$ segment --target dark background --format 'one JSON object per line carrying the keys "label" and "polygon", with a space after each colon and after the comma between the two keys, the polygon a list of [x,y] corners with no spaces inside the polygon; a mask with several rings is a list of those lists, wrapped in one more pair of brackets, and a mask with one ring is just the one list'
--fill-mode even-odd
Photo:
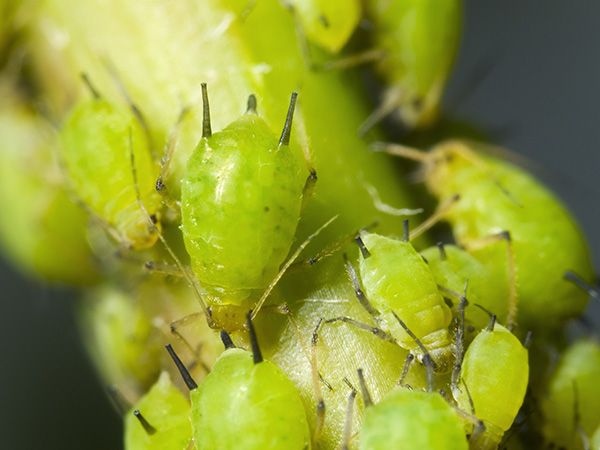
{"label": "dark background", "polygon": [[[459,117],[468,119],[491,130],[499,143],[532,160],[543,169],[540,173],[570,207],[582,224],[589,238],[596,263],[600,262],[600,216],[598,203],[600,168],[600,124],[598,110],[600,100],[600,2],[593,0],[467,0],[464,40],[448,92],[448,109]],[[82,349],[74,321],[71,296],[66,292],[31,283],[0,261],[0,448],[14,450],[54,449],[69,450],[115,450],[121,447],[120,421],[104,397],[101,386]],[[489,68],[487,76],[474,86],[473,80],[483,67]],[[590,315],[600,317],[600,304],[592,305]]]}

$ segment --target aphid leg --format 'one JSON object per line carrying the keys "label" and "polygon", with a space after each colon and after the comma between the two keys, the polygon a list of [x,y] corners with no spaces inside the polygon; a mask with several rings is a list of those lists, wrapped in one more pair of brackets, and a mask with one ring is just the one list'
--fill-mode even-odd
{"label": "aphid leg", "polygon": [[170,277],[183,278],[184,276],[183,274],[177,266],[162,262],[150,261],[146,261],[143,265],[145,269],[152,273],[157,274],[168,276]]}
{"label": "aphid leg", "polygon": [[463,295],[459,303],[459,311],[456,331],[455,340],[455,358],[451,378],[451,390],[455,399],[457,399],[459,394],[459,389],[458,387],[464,354],[465,315],[465,308],[468,302],[467,301],[466,296]]}
{"label": "aphid leg", "polygon": [[137,409],[133,411],[133,415],[136,417],[143,428],[148,435],[152,435],[156,433],[156,428],[150,424],[147,420],[143,415],[139,409]]}
{"label": "aphid leg", "polygon": [[427,390],[432,393],[433,389],[433,375],[436,365],[431,355],[427,349],[421,341],[409,328],[400,318],[394,311],[391,312],[400,325],[404,330],[415,342],[419,348],[423,356],[421,361],[423,365],[425,365],[427,377]]}
{"label": "aphid leg", "polygon": [[95,85],[92,82],[87,73],[83,72],[80,75],[80,76],[83,82],[94,98],[95,99],[101,99],[102,97]]}
{"label": "aphid leg", "polygon": [[360,368],[358,369],[357,370],[357,374],[361,391],[361,394],[363,398],[363,402],[365,407],[370,407],[373,403],[372,398],[367,387],[364,375],[363,370],[364,369]]}
{"label": "aphid leg", "polygon": [[170,356],[174,362],[184,382],[190,391],[195,390],[198,386],[188,370],[174,350],[170,343],[165,346],[165,347]]}
{"label": "aphid leg", "polygon": [[341,450],[350,450],[350,443],[352,435],[352,428],[353,412],[355,400],[357,393],[356,389],[352,385],[347,378],[344,378],[344,382],[350,387],[351,391],[348,397],[347,403],[346,414],[344,425],[342,441]]}
{"label": "aphid leg", "polygon": [[513,329],[516,325],[516,320],[518,309],[518,292],[517,288],[518,280],[516,268],[516,263],[513,245],[511,239],[510,232],[505,230],[501,232],[478,239],[462,243],[463,247],[468,251],[472,251],[484,248],[500,241],[504,241],[506,244],[507,270],[507,282],[509,287],[508,312],[506,323],[508,329]]}
{"label": "aphid leg", "polygon": [[390,155],[395,156],[414,161],[424,164],[428,164],[431,160],[430,155],[425,151],[404,145],[395,143],[375,142],[370,147],[372,151],[386,153]]}
{"label": "aphid leg", "polygon": [[390,343],[398,345],[394,337],[380,328],[375,326],[370,325],[347,316],[339,316],[325,320],[324,320],[323,324],[331,324],[337,322],[341,322],[346,323],[355,327],[362,330],[366,331],[383,340]]}
{"label": "aphid leg", "polygon": [[[353,265],[348,259],[346,254],[344,254],[345,267],[347,275],[352,284],[355,295],[361,305],[374,319],[376,322],[378,321],[379,313],[371,304],[367,298],[361,285],[360,280]],[[364,251],[361,250],[363,255],[368,254],[368,251],[358,236],[359,248],[364,248]]]}
{"label": "aphid leg", "polygon": [[596,299],[600,299],[600,290],[596,287],[586,281],[580,276],[574,272],[569,270],[565,272],[563,278],[568,281],[572,283],[582,290],[588,293],[589,297]]}
{"label": "aphid leg", "polygon": [[490,332],[494,331],[495,323],[496,325],[497,318],[496,314],[493,313],[483,306],[475,303],[474,305],[486,313],[490,317],[487,327],[486,325],[486,330]]}
{"label": "aphid leg", "polygon": [[323,429],[325,418],[326,408],[320,382],[321,378],[318,367],[318,361],[317,352],[319,331],[324,320],[320,318],[313,332],[311,340],[311,369],[313,392],[316,402],[317,402],[316,413],[317,420],[313,437],[313,442],[317,443],[320,438]]}
{"label": "aphid leg", "polygon": [[403,367],[401,375],[397,383],[397,385],[402,386],[406,386],[404,382],[408,373],[410,369],[410,367],[414,359],[414,354],[410,353],[409,353],[406,358]]}
{"label": "aphid leg", "polygon": [[194,360],[189,364],[188,369],[192,370],[198,363],[206,373],[210,373],[210,369],[207,365],[201,358],[201,346],[195,347],[183,336],[179,330],[182,327],[184,327],[192,321],[198,320],[202,315],[201,313],[192,313],[169,324],[171,334],[188,348],[189,352],[194,356]]}
{"label": "aphid leg", "polygon": [[460,200],[460,196],[456,194],[441,202],[431,216],[424,221],[411,232],[411,239],[415,239],[422,234],[427,231],[443,219],[448,213],[456,204]]}
{"label": "aphid leg", "polygon": [[319,63],[313,63],[312,68],[314,70],[321,71],[344,70],[379,61],[385,57],[386,53],[382,50],[373,48],[340,58]]}
{"label": "aphid leg", "polygon": [[266,289],[254,308],[252,312],[251,318],[254,319],[277,284],[290,267],[296,260],[302,252],[310,243],[316,237],[335,220],[336,220],[338,216],[334,216],[309,236],[298,247],[285,263]]}
{"label": "aphid leg", "polygon": [[148,219],[149,227],[156,232],[157,236],[195,293],[197,298],[210,326],[214,326],[210,312],[202,296],[196,279],[188,271],[181,262],[162,234],[162,233],[156,223],[156,217],[151,216],[148,212],[142,200],[138,181],[136,165],[135,164],[135,157],[133,149],[132,135],[130,130],[129,134],[130,162],[133,181],[137,202],[140,209],[146,216]]}

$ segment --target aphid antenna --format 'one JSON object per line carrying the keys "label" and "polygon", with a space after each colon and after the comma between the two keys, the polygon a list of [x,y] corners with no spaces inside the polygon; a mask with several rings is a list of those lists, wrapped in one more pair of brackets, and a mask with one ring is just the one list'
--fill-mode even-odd
{"label": "aphid antenna", "polygon": [[247,101],[246,114],[257,114],[257,99],[255,95],[256,94],[250,94],[248,97]]}
{"label": "aphid antenna", "polygon": [[474,305],[486,313],[489,317],[490,318],[487,327],[486,325],[486,330],[490,332],[493,332],[497,319],[497,315],[492,312],[480,304],[474,303]]}
{"label": "aphid antenna", "polygon": [[220,337],[223,344],[226,350],[229,349],[236,348],[236,346],[233,341],[230,335],[225,330],[221,330],[220,333]]}
{"label": "aphid antenna", "polygon": [[266,289],[252,311],[252,316],[250,317],[254,320],[269,296],[280,280],[290,267],[297,259],[302,252],[310,243],[314,239],[325,229],[338,218],[338,214],[329,220],[305,239],[288,259]]}
{"label": "aphid antenna", "polygon": [[292,92],[284,126],[282,132],[279,142],[279,147],[285,146],[289,146],[292,127],[293,119],[298,93],[296,92]]}
{"label": "aphid antenna", "polygon": [[449,198],[440,203],[434,212],[428,218],[415,228],[413,230],[411,234],[412,241],[430,229],[444,218],[448,213],[456,204],[460,199],[460,194],[454,194]]}
{"label": "aphid antenna", "polygon": [[164,275],[170,277],[180,278],[184,278],[184,276],[177,266],[161,262],[151,261],[144,261],[143,264],[144,269],[156,274]]}
{"label": "aphid antenna", "polygon": [[258,364],[263,361],[263,357],[260,348],[257,335],[252,321],[252,313],[253,312],[249,311],[246,316],[246,326],[248,330],[253,357],[254,364]]}
{"label": "aphid antenna", "polygon": [[122,416],[124,415],[131,409],[132,405],[125,397],[115,384],[106,386],[106,391],[116,412]]}
{"label": "aphid antenna", "polygon": [[533,335],[533,331],[532,330],[528,330],[524,339],[523,343],[523,347],[527,349],[529,349],[531,345]]}
{"label": "aphid antenna", "polygon": [[433,389],[433,373],[436,368],[436,364],[431,355],[422,342],[409,328],[406,323],[402,321],[395,311],[392,311],[392,313],[400,325],[404,330],[415,342],[423,354],[422,361],[426,368],[427,378],[427,389],[430,393]]}
{"label": "aphid antenna", "polygon": [[343,322],[353,326],[357,328],[371,333],[377,337],[387,342],[397,345],[397,342],[393,336],[382,329],[375,326],[375,327],[363,322],[358,321],[350,317],[344,316],[340,316],[331,318],[324,321],[324,324],[329,324],[337,322]]}
{"label": "aphid antenna", "polygon": [[185,119],[191,110],[189,106],[184,106],[181,110],[175,123],[171,130],[163,151],[163,155],[160,159],[160,174],[156,181],[155,186],[156,192],[163,193],[166,187],[165,180],[168,176],[171,162],[175,151],[177,141],[180,134],[182,125]]}
{"label": "aphid antenna", "polygon": [[405,387],[406,386],[404,382],[408,373],[410,369],[410,367],[414,359],[414,354],[410,353],[409,353],[406,358],[403,367],[401,375],[397,383],[397,385]]}
{"label": "aphid antenna", "polygon": [[363,402],[365,407],[369,407],[369,406],[373,405],[373,402],[365,381],[364,373],[362,368],[357,368],[357,374],[362,397],[363,397]]}
{"label": "aphid antenna", "polygon": [[411,241],[410,240],[410,230],[409,219],[404,219],[402,223],[403,223],[403,234],[402,241],[407,242]]}
{"label": "aphid antenna", "polygon": [[190,391],[197,389],[198,386],[185,365],[181,360],[173,348],[171,344],[167,344],[165,347],[170,356],[174,362],[184,382]]}
{"label": "aphid antenna", "polygon": [[376,321],[378,321],[379,313],[372,305],[365,295],[362,287],[357,273],[353,265],[348,259],[347,255],[343,254],[344,259],[346,272],[352,284],[355,295],[361,305]]}
{"label": "aphid antenna", "polygon": [[376,142],[370,145],[370,149],[375,152],[386,153],[390,155],[399,157],[426,164],[431,160],[430,155],[425,151],[408,146],[399,144],[382,142]]}
{"label": "aphid antenna", "polygon": [[590,297],[600,301],[600,291],[598,288],[587,282],[580,276],[573,271],[569,270],[564,273],[563,279],[572,283],[583,291],[587,292]]}
{"label": "aphid antenna", "polygon": [[208,96],[207,85],[204,81],[201,85],[202,97],[203,110],[202,131],[202,138],[208,138],[212,136],[211,122],[209,101]]}
{"label": "aphid antenna", "polygon": [[99,92],[95,86],[86,72],[81,72],[80,76],[84,84],[94,99],[98,100],[102,98],[101,94]]}
{"label": "aphid antenna", "polygon": [[195,279],[188,272],[162,234],[156,223],[156,216],[150,215],[141,198],[141,196],[135,161],[135,155],[133,149],[133,140],[131,128],[130,127],[129,135],[130,164],[135,192],[136,196],[136,200],[140,209],[146,216],[150,227],[156,234],[158,238],[192,288],[197,298],[210,326],[214,326],[210,310],[208,309]]}
{"label": "aphid antenna", "polygon": [[440,241],[436,243],[436,245],[439,251],[440,257],[440,258],[442,261],[446,261],[447,259],[447,254],[445,248],[445,244],[442,242]]}
{"label": "aphid antenna", "polygon": [[346,413],[344,424],[342,441],[341,450],[350,450],[350,443],[352,435],[352,426],[353,412],[355,400],[357,393],[356,389],[354,387],[346,377],[344,377],[344,381],[350,388],[350,393],[348,396],[347,404]]}
{"label": "aphid antenna", "polygon": [[311,340],[311,371],[313,390],[314,395],[317,402],[316,413],[316,423],[315,430],[313,434],[313,441],[317,442],[321,435],[323,428],[325,419],[326,407],[323,396],[320,381],[320,375],[318,367],[317,346],[318,348],[319,331],[324,321],[320,318],[312,333]]}
{"label": "aphid antenna", "polygon": [[133,415],[136,417],[143,428],[148,435],[152,435],[156,433],[157,431],[155,427],[151,425],[143,415],[139,409],[137,409],[133,411]]}

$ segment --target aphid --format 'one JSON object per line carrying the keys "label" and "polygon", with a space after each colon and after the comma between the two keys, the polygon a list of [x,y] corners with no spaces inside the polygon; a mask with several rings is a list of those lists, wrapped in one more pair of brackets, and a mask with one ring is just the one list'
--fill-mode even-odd
{"label": "aphid", "polygon": [[189,419],[190,411],[190,406],[187,400],[172,383],[168,373],[163,372],[153,386],[125,417],[125,450],[187,450],[192,438],[192,431]]}
{"label": "aphid", "polygon": [[[468,290],[466,295],[469,299],[470,304],[477,304],[482,306],[487,310],[496,312],[499,323],[505,323],[508,316],[509,302],[511,285],[509,280],[501,273],[497,273],[498,266],[485,265],[468,252],[454,245],[445,245],[438,243],[436,247],[431,247],[421,252],[434,276],[437,285],[455,292],[461,292],[467,284]],[[488,315],[479,308],[469,308],[465,311],[467,322],[479,329],[483,328],[488,321]]]}
{"label": "aphid", "polygon": [[344,47],[360,21],[362,14],[362,5],[360,0],[284,0],[285,4],[292,8],[293,12],[297,17],[302,27],[302,31],[308,40],[331,53],[337,53]]}
{"label": "aphid", "polygon": [[455,410],[436,392],[423,392],[399,387],[391,391],[379,403],[372,405],[363,378],[359,375],[364,404],[366,408],[360,433],[359,450],[385,450],[395,448],[439,450],[465,450],[469,448],[464,431],[463,422]]}
{"label": "aphid", "polygon": [[492,315],[489,325],[476,336],[469,346],[461,362],[460,355],[457,356],[456,371],[460,368],[460,376],[454,378],[452,389],[458,405],[461,409],[474,415],[484,423],[485,431],[474,435],[470,442],[478,449],[497,449],[503,435],[511,426],[523,402],[527,388],[529,374],[528,351],[514,335],[504,327],[496,323],[496,317]]}
{"label": "aphid", "polygon": [[290,148],[290,137],[297,94],[292,95],[284,127],[279,139],[271,130],[265,121],[256,114],[256,97],[249,96],[247,113],[220,131],[212,134],[206,85],[203,85],[204,114],[202,139],[188,161],[186,175],[182,182],[181,203],[183,239],[191,260],[192,270],[206,291],[213,318],[224,329],[234,329],[239,327],[247,310],[251,308],[250,299],[258,290],[264,290],[275,277],[292,244],[302,207],[304,187],[313,183],[317,178],[313,170],[304,182],[302,156]]}
{"label": "aphid", "polygon": [[48,281],[80,285],[92,284],[98,281],[97,268],[87,241],[87,216],[70,198],[53,151],[57,143],[57,137],[48,122],[26,107],[15,95],[16,89],[4,81],[0,86],[0,96],[3,100],[0,109],[0,134],[2,138],[0,146],[0,202],[2,213],[0,217],[0,243],[9,258],[25,272]]}
{"label": "aphid", "polygon": [[178,367],[190,391],[191,407],[191,419],[196,450],[228,449],[247,450],[303,450],[311,448],[310,432],[303,404],[296,387],[276,365],[263,359],[249,314],[247,322],[252,348],[252,352],[236,348],[226,332],[221,333],[226,350],[218,359],[212,371],[198,387],[170,346],[168,350]]}
{"label": "aphid", "polygon": [[547,391],[541,400],[542,413],[544,421],[542,431],[547,442],[570,449],[582,449],[581,435],[591,436],[600,424],[600,386],[598,382],[600,378],[600,346],[596,341],[589,339],[583,339],[569,346],[562,356],[548,383]]}
{"label": "aphid", "polygon": [[[159,169],[151,155],[146,131],[132,112],[103,98],[84,76],[93,98],[79,102],[73,109],[63,126],[61,134],[61,156],[72,188],[83,204],[104,223],[107,229],[119,243],[128,248],[143,249],[153,246],[157,239],[158,216],[161,205],[160,195],[154,189]],[[152,224],[148,219],[148,215],[154,219]]]}
{"label": "aphid", "polygon": [[510,258],[506,257],[506,242],[512,246],[519,303],[518,319],[526,328],[538,326],[553,326],[580,313],[586,305],[587,294],[562,278],[566,270],[572,270],[588,281],[594,277],[588,247],[584,237],[571,215],[552,193],[525,171],[507,162],[477,152],[477,147],[458,141],[450,141],[439,144],[429,154],[397,144],[380,147],[389,153],[422,162],[425,182],[430,192],[442,202],[458,194],[460,198],[443,216],[451,225],[455,239],[484,265],[510,268]]}
{"label": "aphid", "polygon": [[395,112],[404,125],[408,128],[428,126],[436,118],[440,100],[459,43],[462,20],[462,0],[369,0],[364,3],[368,19],[374,23],[372,40],[374,47],[382,51],[383,55],[376,64],[376,70],[387,85],[382,103],[365,122],[360,129],[363,133],[389,114]]}

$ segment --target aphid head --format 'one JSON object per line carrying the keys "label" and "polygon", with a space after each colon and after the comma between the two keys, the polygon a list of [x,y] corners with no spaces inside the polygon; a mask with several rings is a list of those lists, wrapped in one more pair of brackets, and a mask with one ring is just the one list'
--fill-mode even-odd
{"label": "aphid head", "polygon": [[456,186],[457,179],[456,175],[465,167],[472,166],[474,162],[480,159],[469,146],[459,140],[445,141],[433,148],[424,164],[424,176],[427,187],[436,195],[441,196],[446,194],[460,192],[460,186]]}

